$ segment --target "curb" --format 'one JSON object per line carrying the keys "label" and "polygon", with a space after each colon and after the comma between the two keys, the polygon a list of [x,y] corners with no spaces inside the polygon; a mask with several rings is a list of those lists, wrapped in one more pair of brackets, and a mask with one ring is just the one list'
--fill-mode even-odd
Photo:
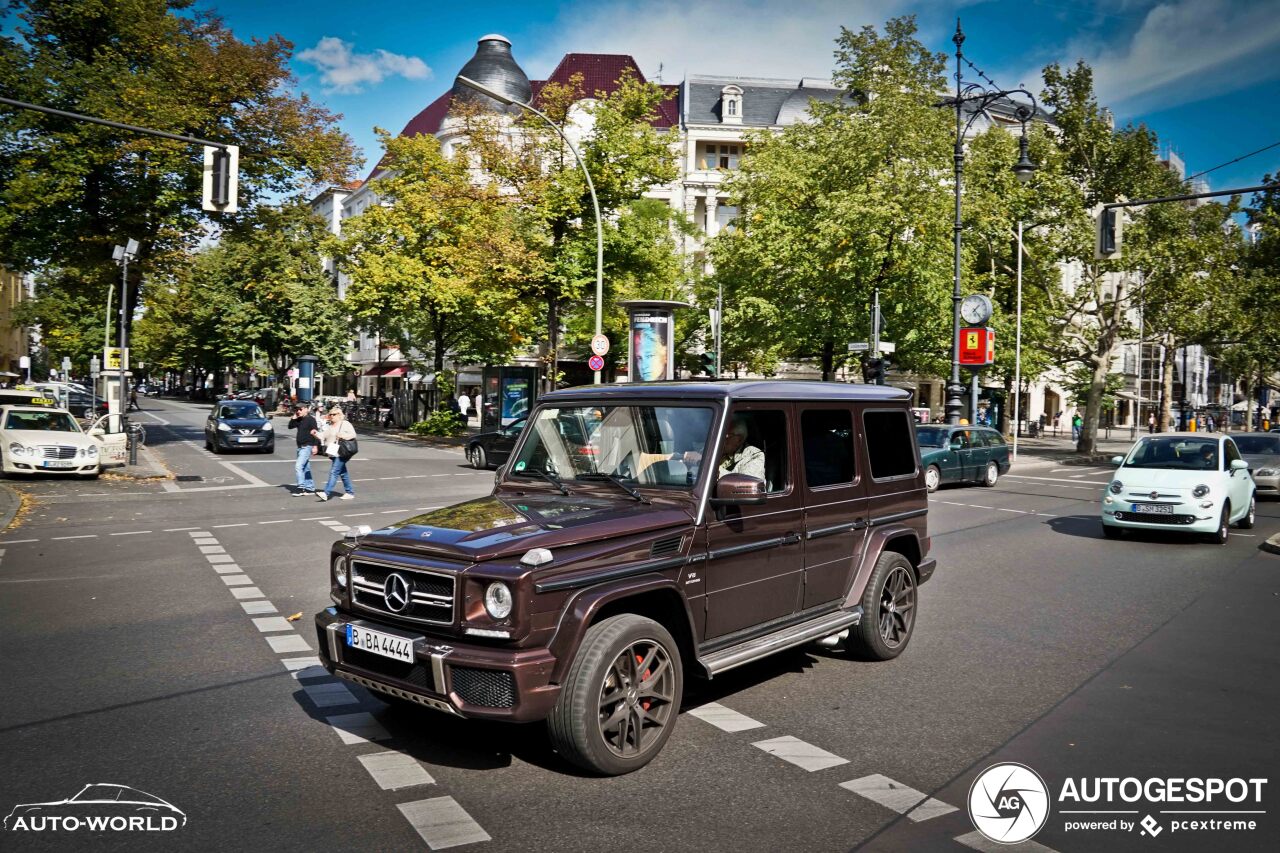
{"label": "curb", "polygon": [[140,464],[136,466],[125,466],[121,468],[103,469],[103,473],[112,476],[140,480],[172,479],[173,475],[152,453],[148,447],[141,446],[137,449],[140,457]]}
{"label": "curb", "polygon": [[1274,554],[1280,554],[1280,534],[1275,534],[1263,541],[1259,547],[1262,550]]}
{"label": "curb", "polygon": [[22,500],[19,494],[8,485],[0,484],[0,532],[7,530],[14,520],[22,506]]}

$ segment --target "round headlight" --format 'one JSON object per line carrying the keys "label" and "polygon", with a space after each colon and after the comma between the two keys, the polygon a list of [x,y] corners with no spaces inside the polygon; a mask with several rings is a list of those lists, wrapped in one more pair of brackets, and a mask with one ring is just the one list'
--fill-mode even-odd
{"label": "round headlight", "polygon": [[9,451],[12,456],[22,456],[26,455],[26,448],[22,445],[16,442],[9,445]]}
{"label": "round headlight", "polygon": [[491,617],[495,619],[503,619],[510,615],[513,605],[513,598],[507,585],[501,582],[494,582],[489,585],[485,592],[484,601],[485,608]]}
{"label": "round headlight", "polygon": [[269,432],[273,431],[273,424],[269,421],[263,425],[261,429],[265,432]]}
{"label": "round headlight", "polygon": [[86,455],[89,457],[96,457],[98,454],[98,448],[95,446],[89,446],[86,451]]}
{"label": "round headlight", "polygon": [[337,557],[333,561],[332,567],[334,580],[339,587],[345,589],[348,584],[348,572],[345,560],[341,557]]}
{"label": "round headlight", "polygon": [[1203,484],[1201,484],[1194,487],[1192,493],[1194,497],[1199,498],[1203,497],[1210,492],[1210,486]]}
{"label": "round headlight", "polygon": [[219,421],[217,425],[217,430],[222,431],[229,431],[232,429],[224,422]]}
{"label": "round headlight", "polygon": [[1120,494],[1123,489],[1123,483],[1118,480],[1113,480],[1110,484],[1109,489],[1112,494]]}

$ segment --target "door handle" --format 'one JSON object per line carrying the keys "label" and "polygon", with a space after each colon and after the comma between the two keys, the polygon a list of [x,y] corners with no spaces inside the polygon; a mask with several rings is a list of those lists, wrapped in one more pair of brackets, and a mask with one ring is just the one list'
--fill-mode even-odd
{"label": "door handle", "polygon": [[782,544],[785,545],[794,544],[800,542],[801,538],[799,534],[794,532],[789,532],[782,537]]}

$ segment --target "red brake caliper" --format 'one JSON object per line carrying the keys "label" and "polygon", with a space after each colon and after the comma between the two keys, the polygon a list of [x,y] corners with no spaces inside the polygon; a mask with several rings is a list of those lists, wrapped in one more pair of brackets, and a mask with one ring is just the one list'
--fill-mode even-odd
{"label": "red brake caliper", "polygon": [[[641,677],[641,682],[648,680],[652,671],[647,668]],[[644,710],[648,711],[651,706],[651,700],[645,700],[641,702],[641,704]],[[643,664],[643,658],[636,654],[636,664]]]}

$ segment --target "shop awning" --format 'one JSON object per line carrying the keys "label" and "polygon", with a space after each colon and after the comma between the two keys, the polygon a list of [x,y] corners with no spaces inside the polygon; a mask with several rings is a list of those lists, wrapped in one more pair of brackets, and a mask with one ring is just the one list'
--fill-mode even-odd
{"label": "shop awning", "polygon": [[362,376],[371,377],[380,377],[395,378],[404,376],[406,368],[403,366],[380,365],[382,366],[376,366],[365,372]]}

